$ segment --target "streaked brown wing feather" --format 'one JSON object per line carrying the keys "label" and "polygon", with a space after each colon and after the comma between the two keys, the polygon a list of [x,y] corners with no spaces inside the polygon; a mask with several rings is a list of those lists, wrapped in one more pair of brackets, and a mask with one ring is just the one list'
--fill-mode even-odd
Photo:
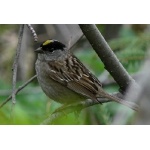
{"label": "streaked brown wing feather", "polygon": [[64,60],[66,61],[60,63],[58,62],[49,62],[49,67],[50,65],[51,70],[48,71],[48,73],[52,79],[53,79],[66,86],[70,89],[89,98],[97,99],[96,98],[96,96],[101,85],[100,81],[91,73],[89,71],[75,56],[71,56],[68,60]]}

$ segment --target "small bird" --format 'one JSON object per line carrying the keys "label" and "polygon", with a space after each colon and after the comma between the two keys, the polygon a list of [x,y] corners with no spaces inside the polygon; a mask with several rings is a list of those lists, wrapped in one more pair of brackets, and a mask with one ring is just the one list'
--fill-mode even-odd
{"label": "small bird", "polygon": [[45,94],[51,99],[60,103],[65,104],[71,104],[71,103],[83,101],[87,99],[91,99],[94,101],[100,101],[97,99],[103,97],[127,106],[134,110],[138,110],[137,105],[131,102],[123,100],[117,97],[111,95],[106,92],[102,89],[102,85],[98,79],[83,65],[77,57],[72,54],[71,53],[69,49],[62,43],[56,40],[55,40],[49,39],[51,40],[47,40],[41,44],[39,48],[34,51],[38,53],[38,55],[35,67],[36,68],[37,78],[40,85]]}

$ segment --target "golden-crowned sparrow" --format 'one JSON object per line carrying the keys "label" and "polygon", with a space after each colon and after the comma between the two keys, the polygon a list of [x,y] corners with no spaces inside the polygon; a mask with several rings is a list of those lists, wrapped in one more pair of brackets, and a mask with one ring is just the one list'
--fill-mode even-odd
{"label": "golden-crowned sparrow", "polygon": [[38,57],[36,63],[36,70],[38,81],[42,89],[47,96],[52,99],[60,103],[67,104],[68,104],[79,101],[83,101],[87,99],[91,99],[94,101],[98,101],[98,98],[102,97],[107,98],[116,102],[120,103],[129,107],[135,110],[137,110],[137,108],[135,104],[131,102],[127,101],[121,99],[108,94],[102,88],[102,86],[99,80],[81,63],[79,59],[72,54],[70,52],[66,47],[65,45],[60,42],[56,40],[47,40],[41,44],[39,48],[34,51],[38,53]]}

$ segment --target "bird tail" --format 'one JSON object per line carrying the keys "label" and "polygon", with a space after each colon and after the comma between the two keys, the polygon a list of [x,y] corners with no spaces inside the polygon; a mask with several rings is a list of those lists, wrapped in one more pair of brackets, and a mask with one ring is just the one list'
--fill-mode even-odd
{"label": "bird tail", "polygon": [[[140,110],[139,109],[139,106],[133,102],[127,101],[117,97],[110,95],[107,93],[103,93],[102,96],[103,96],[109,99],[121,104],[126,106],[136,111]],[[105,95],[103,95],[103,94],[104,94]]]}

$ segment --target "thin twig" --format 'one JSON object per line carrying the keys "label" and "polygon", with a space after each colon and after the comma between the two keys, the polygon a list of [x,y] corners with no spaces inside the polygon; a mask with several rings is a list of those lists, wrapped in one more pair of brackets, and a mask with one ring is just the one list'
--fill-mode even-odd
{"label": "thin twig", "polygon": [[15,104],[16,102],[15,93],[16,89],[16,85],[17,73],[18,63],[20,54],[21,46],[22,39],[23,35],[24,25],[21,25],[20,28],[18,42],[16,53],[16,54],[13,65],[13,73],[12,77],[13,75],[12,79],[13,77],[12,84],[13,87],[12,88],[12,103]]}
{"label": "thin twig", "polygon": [[16,96],[15,92],[16,90],[16,86],[17,72],[18,65],[21,48],[22,38],[23,37],[24,25],[21,25],[20,28],[18,40],[17,51],[16,49],[16,54],[13,65],[13,72],[12,79],[13,77],[12,82],[12,108],[11,115],[13,118],[13,111],[16,101]]}
{"label": "thin twig", "polygon": [[38,40],[38,37],[34,29],[31,24],[27,24],[27,26],[31,32],[33,36],[35,42],[39,41]]}
{"label": "thin twig", "polygon": [[[17,89],[16,88],[15,95],[23,89],[31,82],[38,76],[36,75],[35,75],[27,81],[21,86]],[[12,96],[11,94],[1,105],[0,103],[0,108],[2,108],[7,102],[11,100]]]}

